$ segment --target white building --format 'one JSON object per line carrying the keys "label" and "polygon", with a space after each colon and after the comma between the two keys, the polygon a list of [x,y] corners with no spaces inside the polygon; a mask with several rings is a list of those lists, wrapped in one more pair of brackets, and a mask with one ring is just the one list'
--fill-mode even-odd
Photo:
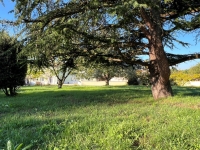
{"label": "white building", "polygon": [[[26,84],[29,85],[57,85],[58,81],[57,77],[55,76],[48,76],[44,74],[44,75],[41,76],[37,78],[28,78],[27,76],[26,80]],[[75,75],[69,75],[66,79],[64,83],[65,84],[78,84],[78,80],[77,80]]]}
{"label": "white building", "polygon": [[[57,77],[51,73],[50,72],[49,70],[44,70],[44,73],[39,73],[42,75],[37,75],[39,76],[33,78],[31,75],[27,75],[26,80],[26,84],[29,85],[57,85],[58,81]],[[86,80],[88,79],[77,79],[76,75],[72,74],[70,74],[66,79],[64,83],[66,85],[105,85],[105,81],[98,81],[98,80],[94,78],[95,79]],[[127,79],[123,77],[113,77],[110,81],[110,85],[126,85],[127,83]]]}
{"label": "white building", "polygon": [[186,86],[191,86],[196,87],[200,87],[200,81],[191,81],[187,82],[183,85]]}
{"label": "white building", "polygon": [[[26,84],[29,85],[57,85],[57,83],[58,81],[56,76],[48,76],[42,75],[41,77],[37,78],[26,78]],[[97,85],[95,86],[101,85],[105,85],[105,81],[99,81],[95,79],[90,80],[82,79],[84,80],[79,80],[75,77],[77,76],[72,74],[70,75],[66,78],[66,79],[64,83],[66,85]],[[126,79],[122,77],[113,77],[110,81],[110,85],[126,85],[127,83],[127,79]]]}

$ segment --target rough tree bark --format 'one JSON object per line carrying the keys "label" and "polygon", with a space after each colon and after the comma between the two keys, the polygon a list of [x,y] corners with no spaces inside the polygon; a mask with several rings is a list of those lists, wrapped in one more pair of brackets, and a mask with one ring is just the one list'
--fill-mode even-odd
{"label": "rough tree bark", "polygon": [[154,99],[165,98],[173,95],[172,90],[170,83],[169,76],[170,78],[170,72],[168,60],[166,55],[162,41],[163,30],[162,29],[162,24],[160,21],[159,11],[155,9],[152,9],[150,15],[145,12],[143,8],[141,12],[146,25],[148,30],[146,33],[149,43],[149,53],[150,63],[148,68],[150,73],[151,83],[152,87],[151,88]]}

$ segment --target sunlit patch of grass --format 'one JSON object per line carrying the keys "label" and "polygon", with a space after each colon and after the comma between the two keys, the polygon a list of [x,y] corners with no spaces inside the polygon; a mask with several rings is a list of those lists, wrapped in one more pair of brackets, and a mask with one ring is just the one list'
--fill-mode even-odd
{"label": "sunlit patch of grass", "polygon": [[150,88],[141,86],[107,86],[100,87],[66,86],[58,90],[56,86],[45,86],[41,87],[24,87],[20,89],[19,95],[13,98],[0,95],[0,149],[6,149],[6,143],[10,140],[15,145],[22,143],[25,145],[32,145],[31,149],[116,149],[114,150],[128,149],[200,149],[199,139],[200,140],[200,123],[199,97],[198,88],[187,88],[175,87],[174,90],[176,95],[173,97],[156,101],[152,99]]}

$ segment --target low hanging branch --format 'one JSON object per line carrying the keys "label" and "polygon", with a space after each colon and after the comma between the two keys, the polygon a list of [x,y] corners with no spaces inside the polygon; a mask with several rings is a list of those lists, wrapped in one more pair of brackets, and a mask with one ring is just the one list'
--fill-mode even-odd
{"label": "low hanging branch", "polygon": [[178,55],[167,53],[167,56],[169,61],[169,65],[171,66],[176,65],[183,62],[192,60],[196,59],[200,59],[200,54],[199,53],[193,54]]}

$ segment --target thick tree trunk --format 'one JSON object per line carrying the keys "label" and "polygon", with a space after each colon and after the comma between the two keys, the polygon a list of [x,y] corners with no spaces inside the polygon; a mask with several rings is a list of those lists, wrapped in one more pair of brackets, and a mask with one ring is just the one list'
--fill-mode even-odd
{"label": "thick tree trunk", "polygon": [[[163,43],[162,44],[163,36],[163,25],[161,20],[160,19],[160,14],[159,9],[156,8],[150,9],[148,13],[147,14],[145,8],[141,8],[141,14],[146,24],[146,26],[142,28],[141,28],[144,32],[149,42],[148,44],[149,52],[149,56],[150,60],[149,69],[152,87],[152,94],[154,98],[154,99],[165,98],[173,95],[172,90],[169,79],[170,76],[170,72],[168,60],[165,53]],[[157,2],[159,6],[160,1],[151,1],[153,2]],[[147,25],[148,28],[146,28]]]}
{"label": "thick tree trunk", "polygon": [[158,81],[157,83],[152,85],[152,94],[154,98],[154,99],[165,98],[171,96],[172,96],[172,89],[169,81],[168,84],[165,84],[161,83]]}
{"label": "thick tree trunk", "polygon": [[149,55],[150,59],[149,69],[152,87],[152,94],[154,98],[154,99],[165,98],[173,95],[172,93],[172,89],[170,83],[169,76],[170,78],[170,73],[169,64],[163,47],[161,38],[163,38],[158,34],[157,36],[157,34],[159,31],[156,32],[157,29],[153,30],[155,31],[153,35],[152,33],[152,38]]}
{"label": "thick tree trunk", "polygon": [[167,76],[163,76],[163,74],[169,74],[169,69],[164,69],[161,73],[158,69],[158,67],[159,61],[157,64],[156,61],[151,61],[151,64],[149,65],[149,69],[151,81],[152,87],[151,85],[152,94],[155,100],[161,98],[165,98],[173,95],[172,93],[172,89],[170,83],[168,75]]}
{"label": "thick tree trunk", "polygon": [[173,95],[172,93],[172,89],[170,83],[169,76],[170,78],[170,72],[168,60],[164,51],[164,48],[162,42],[162,38],[159,31],[159,28],[155,28],[151,36],[150,50],[149,54],[150,60],[149,69],[152,87],[152,92],[154,99],[165,98]]}

